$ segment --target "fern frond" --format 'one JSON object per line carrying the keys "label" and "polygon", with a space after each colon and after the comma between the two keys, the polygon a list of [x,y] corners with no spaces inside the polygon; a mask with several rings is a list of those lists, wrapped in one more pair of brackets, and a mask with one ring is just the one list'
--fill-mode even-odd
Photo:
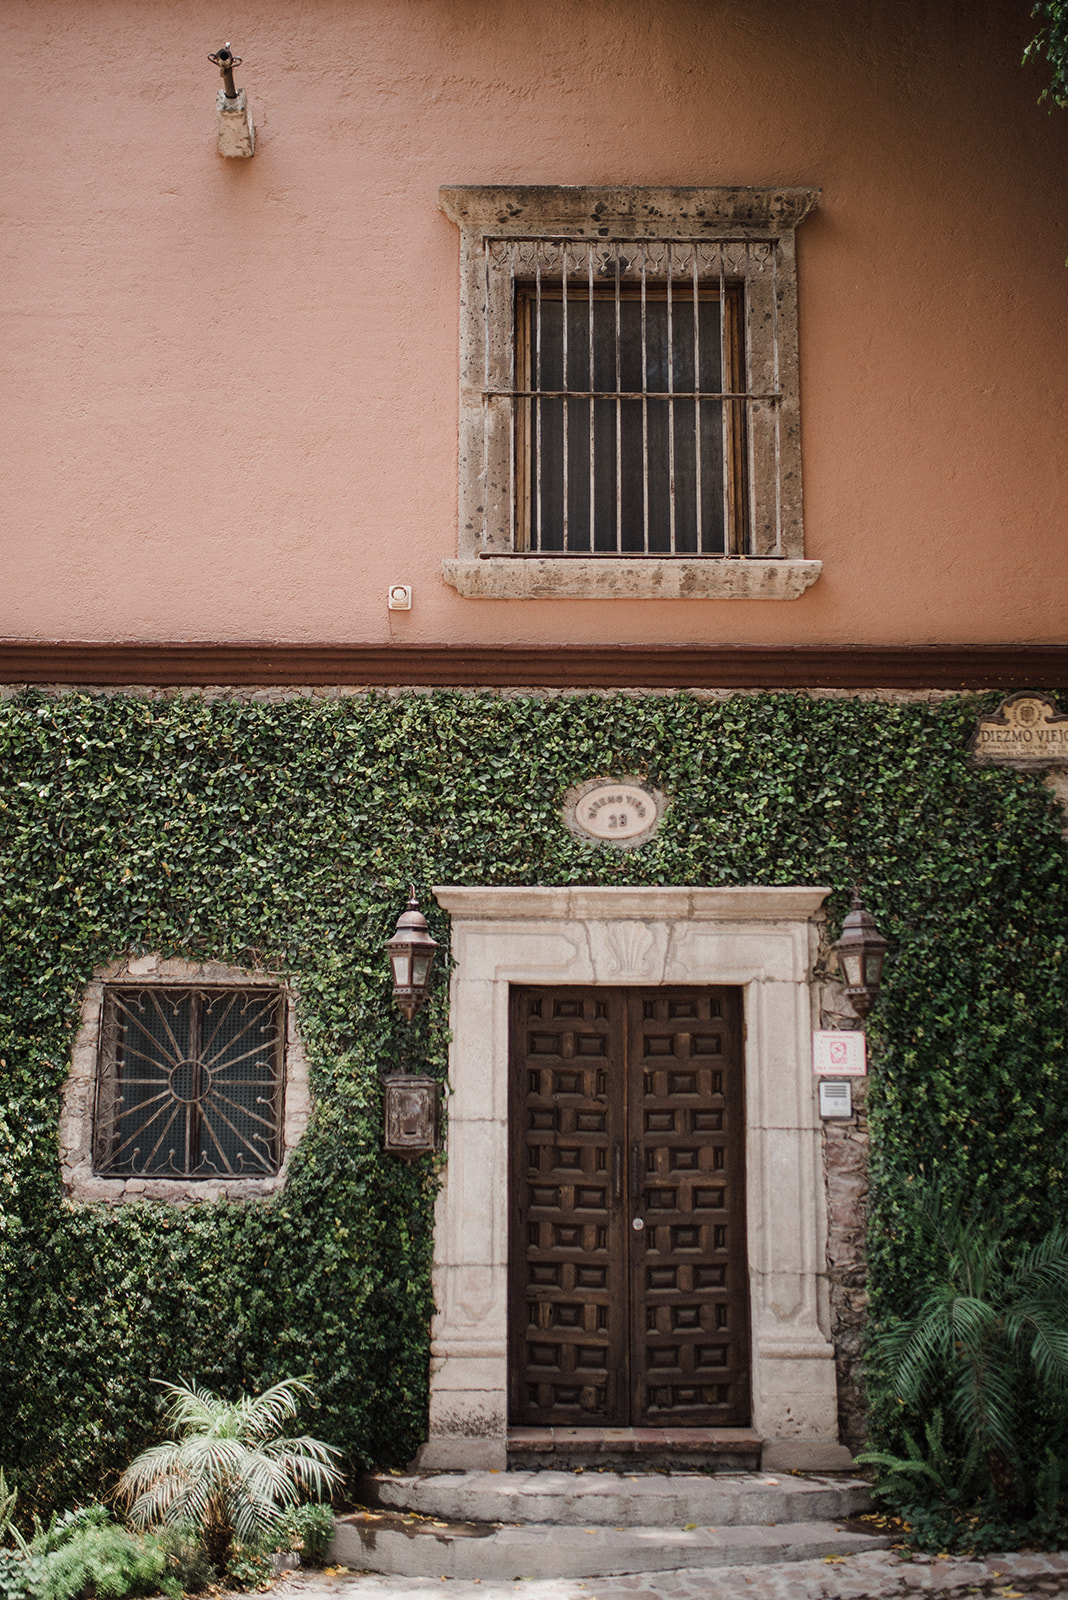
{"label": "fern frond", "polygon": [[288,1379],[276,1384],[257,1397],[250,1398],[247,1424],[250,1436],[266,1438],[272,1433],[276,1433],[284,1422],[296,1414],[299,1408],[299,1395],[312,1395],[308,1377]]}

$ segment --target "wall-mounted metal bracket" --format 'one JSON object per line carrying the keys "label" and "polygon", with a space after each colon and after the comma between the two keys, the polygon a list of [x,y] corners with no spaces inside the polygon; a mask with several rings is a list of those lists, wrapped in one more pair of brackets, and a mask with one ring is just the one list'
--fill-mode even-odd
{"label": "wall-mounted metal bracket", "polygon": [[247,158],[255,153],[255,129],[248,109],[245,90],[241,88],[233,99],[228,98],[221,89],[217,97],[218,129],[218,152],[221,156]]}
{"label": "wall-mounted metal bracket", "polygon": [[255,129],[248,109],[245,91],[235,87],[233,73],[243,60],[232,53],[230,44],[226,43],[207,58],[219,69],[223,84],[217,97],[218,137],[218,153],[225,157],[249,158],[255,153]]}

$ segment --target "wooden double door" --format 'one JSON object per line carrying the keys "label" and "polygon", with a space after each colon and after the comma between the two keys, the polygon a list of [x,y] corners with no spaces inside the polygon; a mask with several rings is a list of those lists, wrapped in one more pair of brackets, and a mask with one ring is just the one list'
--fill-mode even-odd
{"label": "wooden double door", "polygon": [[740,990],[729,988],[514,988],[511,995],[510,1126],[510,1406],[512,1423],[529,1425],[683,1427],[745,1426],[750,1420],[748,1297],[744,1194],[743,1032]]}

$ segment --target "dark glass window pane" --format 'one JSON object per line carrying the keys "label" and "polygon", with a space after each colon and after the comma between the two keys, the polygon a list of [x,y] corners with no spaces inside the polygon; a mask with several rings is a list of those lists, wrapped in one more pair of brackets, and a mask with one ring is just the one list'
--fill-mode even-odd
{"label": "dark glass window pane", "polygon": [[724,402],[694,398],[697,392],[718,394],[731,386],[723,357],[721,302],[718,296],[702,295],[695,310],[693,296],[676,293],[669,308],[664,292],[647,293],[644,306],[636,295],[591,296],[570,289],[565,313],[562,293],[527,294],[520,303],[529,382],[534,397],[520,406],[520,456],[526,462],[529,548],[547,553],[725,554]]}

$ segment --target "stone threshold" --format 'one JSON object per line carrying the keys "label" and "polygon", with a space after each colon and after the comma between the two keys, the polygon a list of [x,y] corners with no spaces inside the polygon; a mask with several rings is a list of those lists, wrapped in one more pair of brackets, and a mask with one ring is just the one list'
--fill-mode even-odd
{"label": "stone threshold", "polygon": [[507,1458],[509,1467],[537,1467],[570,1468],[620,1465],[657,1470],[702,1467],[725,1471],[754,1470],[759,1466],[763,1441],[753,1429],[647,1428],[512,1427],[507,1435]]}

